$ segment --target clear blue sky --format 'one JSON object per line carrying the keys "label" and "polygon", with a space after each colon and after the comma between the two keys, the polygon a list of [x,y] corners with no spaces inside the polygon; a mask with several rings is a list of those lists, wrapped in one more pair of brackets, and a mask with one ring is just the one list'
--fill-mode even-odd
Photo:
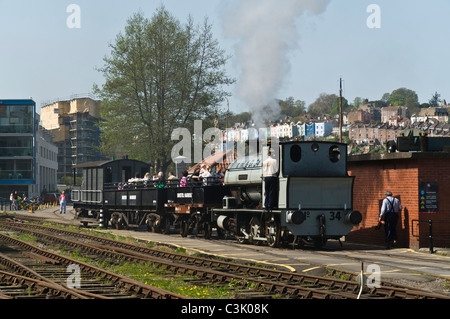
{"label": "clear blue sky", "polygon": [[[323,92],[338,94],[338,81],[341,76],[344,80],[344,95],[350,102],[357,96],[373,100],[378,99],[385,93],[401,87],[405,87],[417,91],[420,103],[427,102],[435,91],[450,102],[450,0],[321,0],[322,7],[319,14],[301,12],[294,16],[296,33],[287,38],[297,44],[286,49],[285,56],[289,63],[278,86],[273,93],[273,98],[285,98],[289,96],[306,101],[307,106]],[[161,3],[183,22],[190,13],[199,24],[206,15],[214,25],[214,36],[219,40],[220,46],[233,56],[228,66],[229,74],[239,81],[228,89],[234,94],[230,99],[231,109],[236,112],[245,111],[249,106],[235,93],[244,85],[241,81],[243,63],[238,52],[236,32],[231,39],[226,31],[232,24],[241,25],[238,19],[255,20],[262,10],[249,0],[245,13],[230,9],[234,0],[112,0],[68,0],[0,0],[0,99],[33,98],[39,107],[43,101],[80,93],[90,92],[94,83],[103,84],[103,76],[94,68],[101,66],[103,57],[109,53],[108,45],[124,27],[128,18],[140,8],[149,18]],[[276,13],[291,10],[292,0],[272,0],[272,4],[268,5],[273,14],[273,20],[263,14],[254,22],[265,32],[270,33],[266,27],[277,30],[280,18]],[[69,29],[66,24],[67,14],[66,9],[71,2],[81,7],[81,29]],[[381,29],[369,29],[366,22],[370,14],[366,10],[370,4],[377,4],[381,10]],[[272,48],[270,37],[259,50],[261,54]],[[294,0],[301,3],[309,0]]]}

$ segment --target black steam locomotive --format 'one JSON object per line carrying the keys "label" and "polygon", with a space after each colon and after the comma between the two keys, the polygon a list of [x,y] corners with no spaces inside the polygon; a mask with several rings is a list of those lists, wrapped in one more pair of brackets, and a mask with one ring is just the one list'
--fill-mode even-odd
{"label": "black steam locomotive", "polygon": [[315,142],[281,142],[276,155],[278,166],[278,208],[267,210],[264,206],[264,181],[262,174],[263,154],[238,158],[227,168],[223,183],[213,179],[201,182],[191,180],[186,187],[180,187],[176,180],[127,182],[136,172],[143,176],[150,169],[146,163],[127,159],[82,164],[77,167],[83,169],[83,181],[81,186],[73,189],[72,194],[76,216],[82,223],[98,222],[100,227],[112,226],[119,229],[134,226],[146,226],[149,231],[167,233],[175,229],[183,236],[194,234],[210,238],[214,229],[219,236],[232,236],[241,242],[266,243],[272,246],[277,246],[283,241],[300,244],[311,242],[318,246],[324,245],[328,239],[338,239],[346,234],[361,221],[363,215],[352,209],[352,191],[354,178],[347,174],[347,144]]}

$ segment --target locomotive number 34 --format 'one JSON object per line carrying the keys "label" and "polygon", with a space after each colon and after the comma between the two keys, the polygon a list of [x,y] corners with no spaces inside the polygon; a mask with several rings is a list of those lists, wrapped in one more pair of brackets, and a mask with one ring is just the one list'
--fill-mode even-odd
{"label": "locomotive number 34", "polygon": [[[331,211],[329,216],[329,220],[338,220],[340,221],[342,217],[341,214],[341,212],[337,211],[338,212]],[[305,211],[305,215],[307,219],[308,218],[312,216],[311,215],[310,211]]]}

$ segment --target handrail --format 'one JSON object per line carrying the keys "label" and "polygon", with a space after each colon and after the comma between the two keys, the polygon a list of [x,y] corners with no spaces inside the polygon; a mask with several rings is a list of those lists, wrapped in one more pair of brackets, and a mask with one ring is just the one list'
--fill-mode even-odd
{"label": "handrail", "polygon": [[411,221],[412,223],[412,236],[415,237],[424,237],[420,235],[414,235],[414,222],[427,222],[429,225],[428,237],[429,239],[429,250],[431,254],[434,253],[434,241],[435,239],[444,240],[450,240],[450,238],[436,237],[433,233],[433,223],[443,223],[450,224],[450,221],[439,221],[433,220],[427,219],[429,220],[423,220],[415,219]]}

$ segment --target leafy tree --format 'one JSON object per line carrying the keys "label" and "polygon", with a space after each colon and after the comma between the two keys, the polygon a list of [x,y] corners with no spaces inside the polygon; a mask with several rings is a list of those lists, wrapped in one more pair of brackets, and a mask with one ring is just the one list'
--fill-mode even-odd
{"label": "leafy tree", "polygon": [[305,102],[300,100],[295,100],[294,97],[290,97],[284,100],[279,100],[279,103],[282,115],[287,116],[294,118],[304,114],[306,110],[305,107]]}
{"label": "leafy tree", "polygon": [[435,93],[429,101],[429,105],[432,107],[438,107],[440,105],[441,101],[442,101],[440,97],[441,95],[437,92],[435,92]]}
{"label": "leafy tree", "polygon": [[[337,97],[334,101],[331,110],[329,111],[329,115],[334,116],[339,114],[339,97]],[[342,98],[342,112],[346,112],[350,109],[350,105],[348,104],[348,100],[344,98]]]}
{"label": "leafy tree", "polygon": [[311,116],[316,117],[321,116],[324,114],[329,114],[329,113],[333,106],[334,101],[335,102],[336,98],[338,98],[336,94],[330,94],[322,93],[316,100],[316,101],[309,105],[308,110],[308,112]]}
{"label": "leafy tree", "polygon": [[151,160],[156,170],[165,170],[171,163],[171,150],[177,141],[171,141],[171,134],[175,128],[181,127],[188,128],[192,132],[194,119],[209,119],[212,123],[214,116],[214,111],[228,94],[222,87],[235,81],[226,75],[224,67],[229,58],[214,39],[207,17],[202,25],[195,25],[190,16],[183,25],[161,5],[149,20],[140,12],[135,13],[128,20],[124,31],[117,35],[114,43],[110,44],[111,54],[104,58],[104,66],[98,70],[104,74],[105,82],[101,88],[94,84],[94,92],[100,96],[103,100],[101,117],[105,120],[100,123],[101,129],[102,150],[108,154],[119,156],[126,154],[133,158],[145,161]]}
{"label": "leafy tree", "polygon": [[[63,184],[71,186],[73,185],[73,176],[64,176],[60,178],[60,183]],[[82,181],[82,177],[76,177],[76,185],[81,185]]]}
{"label": "leafy tree", "polygon": [[389,101],[390,97],[391,94],[389,93],[384,93],[381,99],[381,101],[385,102],[386,103]]}
{"label": "leafy tree", "polygon": [[361,97],[355,97],[353,103],[353,109],[355,109],[355,110],[359,108],[359,107],[362,103],[363,101]]}
{"label": "leafy tree", "polygon": [[[419,104],[418,99],[417,93],[415,91],[405,88],[400,88],[395,90],[394,90],[391,94],[388,100],[388,103],[394,106],[405,106],[408,98],[410,98],[410,103],[414,103],[418,105]],[[385,98],[385,94],[383,97]]]}

